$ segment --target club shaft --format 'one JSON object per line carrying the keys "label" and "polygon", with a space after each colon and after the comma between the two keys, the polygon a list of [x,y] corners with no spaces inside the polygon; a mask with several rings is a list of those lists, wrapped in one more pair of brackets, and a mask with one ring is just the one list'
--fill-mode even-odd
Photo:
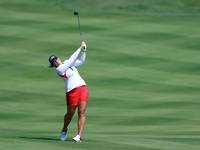
{"label": "club shaft", "polygon": [[78,16],[78,21],[80,33],[82,41],[83,41],[83,39],[81,29],[79,18],[79,13]]}

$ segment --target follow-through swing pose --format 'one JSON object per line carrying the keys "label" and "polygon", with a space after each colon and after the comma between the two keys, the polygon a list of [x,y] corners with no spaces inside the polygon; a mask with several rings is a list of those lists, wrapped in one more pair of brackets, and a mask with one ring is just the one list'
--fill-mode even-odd
{"label": "follow-through swing pose", "polygon": [[[50,67],[56,67],[56,71],[59,76],[63,79],[65,83],[66,95],[67,108],[67,112],[64,117],[64,124],[63,128],[61,132],[60,140],[64,141],[67,137],[67,133],[69,130],[68,126],[74,114],[77,107],[78,105],[78,135],[72,139],[77,142],[81,142],[81,138],[83,130],[86,120],[85,114],[86,106],[88,99],[88,90],[85,82],[81,77],[78,72],[75,66],[78,66],[84,63],[86,55],[86,45],[84,41],[83,41],[78,49],[73,53],[69,59],[62,62],[59,58],[52,54],[49,58],[49,62],[51,63]],[[82,51],[80,58],[81,59],[77,59],[78,56],[81,51],[82,49]]]}

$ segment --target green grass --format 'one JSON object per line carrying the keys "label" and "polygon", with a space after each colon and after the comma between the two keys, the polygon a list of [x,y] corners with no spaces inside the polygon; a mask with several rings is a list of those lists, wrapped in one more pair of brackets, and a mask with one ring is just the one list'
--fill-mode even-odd
{"label": "green grass", "polygon": [[[0,0],[0,65],[1,69],[0,100],[0,149],[27,150],[58,150],[65,149],[74,150],[78,149],[87,150],[101,149],[116,150],[126,149],[143,150],[195,150],[200,149],[200,108],[200,43],[200,18],[200,5],[198,0],[178,0],[174,1],[160,0],[98,0],[94,1],[90,0],[81,1],[65,0]],[[77,113],[74,117],[69,127],[68,139],[64,142],[59,141],[60,132],[63,124],[63,119],[66,109],[64,83],[57,75],[54,69],[44,68],[49,65],[48,60],[49,55],[55,54],[63,60],[67,59],[79,46],[81,41],[78,28],[77,17],[73,15],[74,10],[79,12],[83,37],[88,47],[86,61],[83,65],[78,67],[79,72],[86,82],[89,89],[89,100],[86,112],[87,120],[84,130],[82,143],[75,143],[71,140],[77,133]]]}

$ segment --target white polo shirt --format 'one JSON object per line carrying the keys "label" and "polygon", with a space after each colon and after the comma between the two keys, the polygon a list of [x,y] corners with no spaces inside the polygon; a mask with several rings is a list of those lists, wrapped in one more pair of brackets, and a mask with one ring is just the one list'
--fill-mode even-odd
{"label": "white polo shirt", "polygon": [[76,70],[75,66],[78,66],[84,63],[86,55],[86,52],[82,52],[80,59],[77,60],[76,58],[77,58],[81,50],[79,49],[77,49],[77,50],[69,59],[64,61],[63,64],[62,64],[56,68],[56,71],[59,76],[63,79],[65,83],[65,87],[66,93],[77,87],[84,85],[86,85],[85,81],[82,78],[79,74],[77,68]]}

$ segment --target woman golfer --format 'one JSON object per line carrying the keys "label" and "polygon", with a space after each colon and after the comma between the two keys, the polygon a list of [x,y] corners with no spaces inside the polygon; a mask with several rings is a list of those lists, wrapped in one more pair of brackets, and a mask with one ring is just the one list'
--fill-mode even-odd
{"label": "woman golfer", "polygon": [[[63,128],[61,132],[60,140],[64,141],[67,137],[68,129],[69,131],[68,126],[75,112],[77,105],[78,107],[78,135],[72,139],[76,142],[81,142],[81,138],[83,130],[86,120],[85,114],[86,106],[88,99],[88,90],[86,84],[79,74],[75,66],[78,66],[84,63],[86,55],[86,45],[84,41],[83,41],[78,49],[73,53],[69,59],[62,62],[59,58],[54,55],[53,55],[49,57],[49,62],[51,63],[50,67],[56,67],[56,71],[59,76],[64,80],[65,84],[66,94],[67,112],[64,117],[64,124]],[[82,50],[81,56],[80,59],[76,59],[81,51]]]}

